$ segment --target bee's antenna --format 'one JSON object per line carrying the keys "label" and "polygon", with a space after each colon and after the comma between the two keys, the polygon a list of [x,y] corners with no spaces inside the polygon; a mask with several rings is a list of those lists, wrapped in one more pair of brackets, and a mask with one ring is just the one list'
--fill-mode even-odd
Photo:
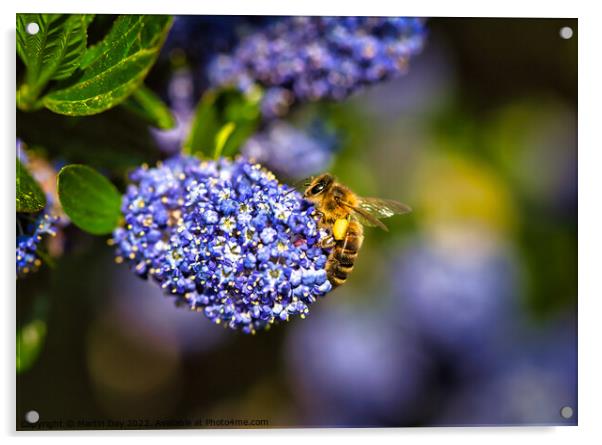
{"label": "bee's antenna", "polygon": [[284,194],[287,195],[295,191],[302,186],[308,187],[313,177],[309,177],[298,181],[292,184],[293,188],[289,191]]}
{"label": "bee's antenna", "polygon": [[313,177],[310,177],[299,180],[294,185],[294,187],[306,186],[305,187],[309,186],[309,185],[313,179]]}
{"label": "bee's antenna", "polygon": [[312,182],[315,178],[315,176],[311,176],[309,177],[304,179],[303,181],[303,185],[306,187],[308,187]]}

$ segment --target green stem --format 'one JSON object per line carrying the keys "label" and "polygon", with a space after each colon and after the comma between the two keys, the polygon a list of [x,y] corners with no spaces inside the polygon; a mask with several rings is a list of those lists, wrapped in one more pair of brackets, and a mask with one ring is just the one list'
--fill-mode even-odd
{"label": "green stem", "polygon": [[20,110],[27,111],[34,111],[43,108],[43,104],[42,100],[38,100],[38,97],[41,91],[42,87],[31,88],[27,83],[23,83],[17,91],[16,96],[17,102],[17,106]]}

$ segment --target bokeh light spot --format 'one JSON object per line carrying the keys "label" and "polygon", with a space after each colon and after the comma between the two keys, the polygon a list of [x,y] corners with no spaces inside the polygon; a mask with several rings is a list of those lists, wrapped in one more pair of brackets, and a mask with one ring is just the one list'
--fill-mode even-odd
{"label": "bokeh light spot", "polygon": [[172,332],[162,329],[163,337],[161,341],[149,342],[143,333],[114,311],[107,311],[91,324],[87,338],[87,361],[89,374],[95,387],[97,400],[107,414],[115,416],[128,415],[147,415],[151,413],[166,412],[177,402],[180,371],[180,350]]}
{"label": "bokeh light spot", "polygon": [[415,202],[420,203],[420,209],[416,209],[416,214],[422,218],[425,228],[432,232],[439,232],[443,229],[459,228],[463,230],[469,227],[486,229],[494,233],[506,233],[515,226],[517,214],[508,186],[498,174],[487,164],[467,157],[463,158],[450,154],[440,153],[436,155],[426,157],[416,170],[413,187],[416,191]]}

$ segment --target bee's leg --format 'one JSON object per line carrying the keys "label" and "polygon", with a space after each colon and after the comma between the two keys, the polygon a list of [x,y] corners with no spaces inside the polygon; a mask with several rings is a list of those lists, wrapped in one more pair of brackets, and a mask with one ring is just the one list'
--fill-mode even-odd
{"label": "bee's leg", "polygon": [[321,249],[322,248],[328,249],[334,247],[336,243],[336,241],[332,235],[331,233],[330,235],[325,238],[321,240],[320,245]]}
{"label": "bee's leg", "polygon": [[327,248],[327,249],[332,247],[336,244],[336,240],[335,240],[332,232],[331,227],[323,227],[326,232],[326,236],[320,241],[319,245],[323,248]]}

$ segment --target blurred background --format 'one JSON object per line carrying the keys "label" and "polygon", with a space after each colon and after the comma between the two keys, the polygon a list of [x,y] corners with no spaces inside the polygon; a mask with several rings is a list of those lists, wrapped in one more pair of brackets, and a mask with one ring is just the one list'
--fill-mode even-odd
{"label": "blurred background", "polygon": [[[34,408],[45,421],[65,419],[267,419],[270,427],[301,426],[566,425],[577,424],[577,21],[572,19],[431,19],[427,23],[429,35],[423,53],[412,59],[406,76],[366,89],[343,103],[306,105],[252,137],[242,151],[259,158],[268,151],[266,164],[288,182],[327,169],[359,194],[402,200],[414,209],[412,214],[387,220],[390,232],[366,229],[366,239],[349,282],[313,306],[307,319],[296,319],[251,337],[219,328],[200,315],[178,307],[153,284],[139,279],[123,265],[115,264],[105,239],[92,237],[71,226],[65,229],[67,254],[17,284],[17,323],[32,355],[23,358],[17,378],[17,417]],[[183,124],[206,85],[197,68],[210,56],[206,52],[227,50],[240,30],[268,19],[262,18],[178,17],[160,59],[146,82],[168,101]],[[177,150],[182,126],[165,134],[144,127],[126,136],[110,132],[117,142],[130,147],[128,162],[153,161]],[[40,126],[29,128],[27,115],[17,114],[18,130],[34,146],[43,137],[50,154],[54,145],[50,133]],[[128,127],[115,110],[98,117],[94,127],[79,128],[86,137],[107,138],[104,120],[114,118]],[[70,162],[82,157],[75,128],[71,142],[63,146]],[[107,169],[125,161],[95,152],[94,165]],[[209,30],[215,41],[201,45]]]}

